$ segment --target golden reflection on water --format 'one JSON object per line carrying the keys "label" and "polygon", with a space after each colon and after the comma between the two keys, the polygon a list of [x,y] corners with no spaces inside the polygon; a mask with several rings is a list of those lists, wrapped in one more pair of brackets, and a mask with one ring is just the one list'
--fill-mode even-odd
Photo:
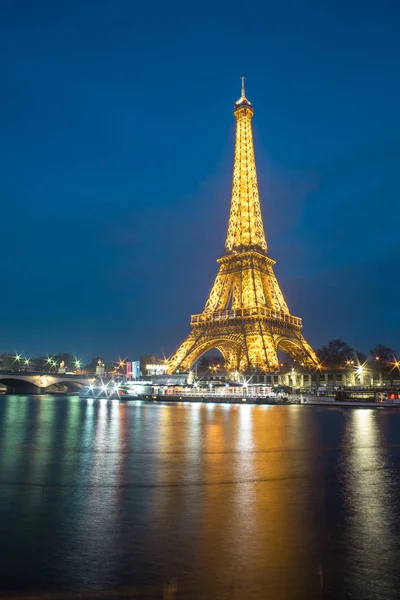
{"label": "golden reflection on water", "polygon": [[[385,598],[385,587],[392,588],[394,583],[386,571],[396,554],[396,549],[393,544],[394,511],[392,489],[387,460],[387,448],[382,444],[381,435],[378,425],[378,411],[373,409],[353,410],[348,422],[348,428],[346,432],[348,451],[345,458],[346,470],[345,484],[347,507],[346,532],[346,546],[356,577],[350,578],[349,583],[352,593],[373,599]],[[363,587],[359,585],[360,578],[366,582]],[[368,585],[372,578],[374,585]]]}
{"label": "golden reflection on water", "polygon": [[[201,467],[197,471],[196,487],[191,490],[192,504],[191,538],[190,542],[199,572],[209,574],[205,580],[195,581],[196,589],[209,588],[212,574],[219,573],[213,585],[225,590],[233,588],[247,592],[246,598],[259,594],[261,589],[274,594],[274,598],[299,598],[299,586],[306,582],[308,589],[319,591],[318,562],[313,559],[309,542],[310,532],[313,526],[310,493],[313,488],[301,475],[307,472],[307,460],[313,461],[312,454],[278,450],[287,445],[287,440],[294,436],[297,444],[310,444],[306,431],[303,437],[296,432],[297,418],[288,410],[246,406],[217,407],[210,411],[206,406],[191,409],[190,421],[191,437],[198,440],[198,431],[202,432],[202,444]],[[174,519],[177,532],[183,518]],[[249,572],[251,572],[251,586],[249,587]],[[208,420],[212,411],[212,421]]]}

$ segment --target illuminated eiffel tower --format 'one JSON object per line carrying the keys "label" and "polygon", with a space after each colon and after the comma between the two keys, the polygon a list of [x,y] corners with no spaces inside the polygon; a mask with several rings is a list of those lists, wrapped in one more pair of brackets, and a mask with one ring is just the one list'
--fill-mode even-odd
{"label": "illuminated eiffel tower", "polygon": [[242,77],[242,97],[234,104],[234,114],[237,122],[231,207],[224,256],[218,259],[219,271],[202,313],[191,317],[191,333],[168,362],[168,372],[190,369],[197,359],[212,348],[218,349],[224,357],[226,370],[246,372],[265,371],[275,371],[279,369],[277,350],[281,349],[306,367],[317,367],[318,360],[314,352],[301,333],[302,319],[291,315],[283,296],[273,270],[274,261],[269,257],[262,219],[258,188],[251,122],[254,112],[253,106],[245,96],[244,81]]}

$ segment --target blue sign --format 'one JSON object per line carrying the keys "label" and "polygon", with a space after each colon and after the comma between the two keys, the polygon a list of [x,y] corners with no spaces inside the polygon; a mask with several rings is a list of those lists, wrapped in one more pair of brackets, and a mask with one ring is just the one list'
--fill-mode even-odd
{"label": "blue sign", "polygon": [[132,379],[139,379],[140,375],[141,375],[140,370],[140,361],[135,361],[133,362],[132,363],[132,375],[131,373]]}

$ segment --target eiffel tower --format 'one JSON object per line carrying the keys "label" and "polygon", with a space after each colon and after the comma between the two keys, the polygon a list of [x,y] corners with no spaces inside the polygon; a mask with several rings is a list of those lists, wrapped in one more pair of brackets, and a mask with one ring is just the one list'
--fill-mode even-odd
{"label": "eiffel tower", "polygon": [[187,370],[205,353],[213,348],[219,349],[224,359],[226,370],[243,372],[274,371],[279,370],[277,350],[281,349],[305,367],[317,367],[318,360],[314,352],[301,333],[302,319],[291,315],[273,271],[274,260],[269,257],[260,206],[251,122],[254,112],[253,106],[246,97],[243,77],[241,98],[234,105],[234,114],[236,118],[236,135],[231,206],[224,255],[218,259],[219,271],[202,313],[191,317],[191,332],[176,352],[168,361],[168,371]]}

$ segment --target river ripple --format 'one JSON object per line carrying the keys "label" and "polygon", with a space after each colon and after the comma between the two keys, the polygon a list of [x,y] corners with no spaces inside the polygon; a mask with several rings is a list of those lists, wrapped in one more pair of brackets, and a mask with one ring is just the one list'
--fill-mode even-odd
{"label": "river ripple", "polygon": [[22,596],[41,592],[52,598],[66,593],[118,598],[133,590],[144,597],[160,598],[165,581],[177,580],[177,598],[280,600],[324,598],[395,599],[399,598],[400,502],[399,487],[400,443],[400,409],[351,409],[286,406],[173,405],[135,402],[121,403],[46,396],[27,397],[0,396],[0,589],[5,595],[18,590]]}

